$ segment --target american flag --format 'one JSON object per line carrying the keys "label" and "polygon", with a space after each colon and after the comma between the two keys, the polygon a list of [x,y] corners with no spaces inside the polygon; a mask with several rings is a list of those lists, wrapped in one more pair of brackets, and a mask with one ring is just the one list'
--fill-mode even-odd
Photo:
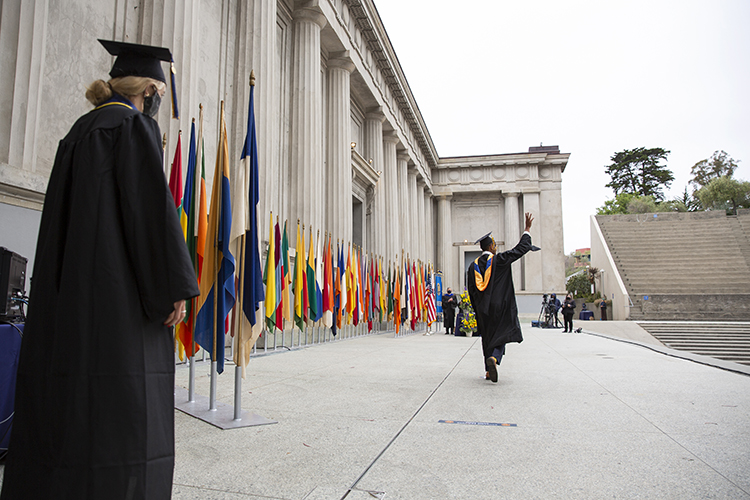
{"label": "american flag", "polygon": [[431,278],[431,273],[428,272],[426,282],[425,304],[427,311],[427,322],[430,326],[436,319],[436,307],[435,298],[433,292]]}

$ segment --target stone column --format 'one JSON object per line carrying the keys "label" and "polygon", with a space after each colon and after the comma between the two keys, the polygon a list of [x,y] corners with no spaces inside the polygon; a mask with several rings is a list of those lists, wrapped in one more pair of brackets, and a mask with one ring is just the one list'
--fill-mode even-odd
{"label": "stone column", "polygon": [[459,283],[456,278],[455,270],[456,266],[453,249],[451,202],[452,195],[448,194],[442,194],[438,196],[437,237],[437,269],[443,272],[443,290],[449,286],[460,291]]}
{"label": "stone column", "polygon": [[408,172],[408,189],[409,191],[408,212],[410,231],[410,244],[406,251],[412,257],[418,253],[418,244],[419,240],[417,218],[418,214],[417,201],[418,197],[417,178],[417,170],[415,166],[411,165]]}
{"label": "stone column", "polygon": [[327,150],[327,175],[325,204],[326,210],[326,228],[331,231],[335,238],[340,238],[347,242],[352,240],[352,195],[351,140],[350,76],[355,67],[347,51],[327,60],[328,69]]}
{"label": "stone column", "polygon": [[36,172],[37,142],[39,131],[39,119],[43,87],[42,76],[45,63],[46,37],[48,10],[48,0],[4,2],[0,8],[0,56],[2,63],[0,74],[0,182],[42,193],[47,189],[47,173]]}
{"label": "stone column", "polygon": [[[287,201],[289,194],[288,185],[280,167],[279,132],[277,121],[279,107],[277,86],[274,82],[276,76],[277,3],[273,1],[252,1],[252,13],[253,33],[252,60],[247,62],[248,71],[253,68],[256,78],[256,85],[254,93],[254,103],[259,165],[259,196],[258,215],[262,238],[269,234],[268,221],[269,211],[280,217],[280,227],[283,231],[284,219],[288,217]],[[247,131],[241,130],[242,142]],[[293,224],[290,219],[288,226],[290,233]],[[239,129],[246,128],[246,121]],[[239,147],[234,147],[235,151],[239,151]]]}
{"label": "stone column", "polygon": [[380,183],[384,182],[385,190],[385,213],[386,217],[385,236],[385,255],[386,259],[395,259],[400,250],[401,245],[400,230],[400,216],[397,162],[397,153],[396,149],[399,139],[395,131],[384,134],[384,146],[383,177]]}
{"label": "stone column", "polygon": [[312,226],[313,232],[322,228],[323,195],[322,186],[323,173],[322,164],[321,130],[322,124],[321,52],[320,37],[321,28],[327,23],[325,17],[318,9],[303,7],[294,11],[293,45],[292,49],[290,143],[291,150],[290,163],[291,196],[290,203],[290,223],[298,219],[307,227]]}
{"label": "stone column", "polygon": [[417,197],[416,201],[417,205],[417,229],[415,233],[417,237],[417,249],[415,258],[425,261],[427,229],[425,222],[425,199],[424,192],[426,184],[423,178],[419,177],[417,180]]}
{"label": "stone column", "polygon": [[[523,260],[524,276],[524,290],[541,293],[544,293],[543,286],[542,266],[544,250],[537,252],[531,252],[527,253]],[[532,192],[530,193],[523,193],[523,211],[531,213],[534,218],[530,232],[532,237],[533,244],[541,247],[542,219],[540,212],[539,192]]]}
{"label": "stone column", "polygon": [[434,264],[434,246],[435,230],[433,212],[433,196],[431,191],[429,188],[425,190],[425,200],[426,222],[427,229],[426,248],[425,260]]}
{"label": "stone column", "polygon": [[397,217],[399,218],[400,228],[400,245],[397,249],[397,261],[400,260],[402,250],[406,250],[409,247],[411,235],[410,228],[409,209],[408,199],[409,201],[408,188],[408,165],[409,157],[406,151],[400,151],[397,156],[398,189],[399,197]]}
{"label": "stone column", "polygon": [[564,273],[559,272],[564,268],[563,219],[562,209],[561,184],[559,180],[553,183],[546,183],[540,193],[540,216],[539,220],[541,233],[540,240],[541,244],[537,243],[542,249],[539,253],[543,254],[542,269],[544,290],[548,292],[554,291],[559,294],[565,291]]}
{"label": "stone column", "polygon": [[[198,76],[197,69],[200,65],[198,33],[194,20],[200,13],[200,0],[142,0],[136,12],[139,17],[137,39],[125,38],[126,33],[122,34],[124,41],[170,48],[174,61],[177,96],[180,116],[178,120],[172,119],[171,86],[167,63],[162,64],[167,82],[167,88],[163,103],[156,118],[159,123],[162,132],[167,134],[168,142],[166,148],[168,160],[164,164],[165,171],[169,172],[172,156],[176,148],[180,130],[183,130],[183,147],[189,140],[191,117],[198,118],[198,98],[194,90],[197,86]],[[245,103],[243,114],[247,113],[247,100],[250,69],[245,65],[250,58],[245,58],[242,52],[235,54],[237,58],[232,64],[225,63],[229,55],[223,49],[219,57],[231,70],[221,73],[218,92],[226,102],[226,109],[233,109],[241,107]],[[235,136],[237,125],[231,113],[227,113],[227,129],[230,147],[236,142]],[[253,47],[248,37],[252,32],[252,27],[237,30],[236,36],[244,42],[238,45]],[[237,101],[239,83],[235,79],[242,79],[242,89],[246,92],[241,101]],[[126,30],[128,21],[123,18],[122,29]],[[239,73],[247,70],[247,74],[240,77]],[[204,137],[209,132],[204,128]],[[208,178],[211,171],[207,172]]]}
{"label": "stone column", "polygon": [[371,110],[365,115],[364,134],[365,143],[364,148],[364,158],[368,161],[372,160],[371,166],[381,174],[374,190],[374,199],[372,211],[372,222],[368,239],[369,245],[369,250],[383,256],[386,250],[385,241],[385,184],[383,176],[383,123],[386,118],[379,107]]}
{"label": "stone column", "polygon": [[[509,192],[504,193],[505,217],[505,250],[513,248],[519,241],[521,234],[521,230],[519,226],[519,205],[518,207],[519,196],[519,192]],[[517,261],[512,264],[513,283],[516,290],[521,290],[521,261]]]}

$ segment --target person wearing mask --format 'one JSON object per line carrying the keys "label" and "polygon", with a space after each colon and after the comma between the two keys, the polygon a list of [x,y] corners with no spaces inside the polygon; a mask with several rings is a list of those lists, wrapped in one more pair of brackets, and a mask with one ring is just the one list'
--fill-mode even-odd
{"label": "person wearing mask", "polygon": [[154,119],[167,84],[160,62],[172,60],[169,49],[99,40],[110,53],[117,56],[108,81],[98,80],[90,85],[85,95],[95,108],[78,119],[59,144],[46,193],[39,232],[27,320],[19,359],[14,420],[0,499],[37,499],[170,498],[174,465],[174,346],[171,328],[185,318],[185,301],[199,294],[199,287],[164,173],[160,127]]}
{"label": "person wearing mask", "polygon": [[576,306],[575,300],[573,299],[572,294],[568,293],[566,297],[562,306],[562,311],[564,323],[564,329],[563,333],[573,333],[573,318]]}
{"label": "person wearing mask", "polygon": [[560,322],[558,316],[558,312],[562,306],[560,300],[557,298],[555,293],[552,293],[550,297],[551,312],[554,319],[554,328],[559,328]]}
{"label": "person wearing mask", "polygon": [[447,335],[455,332],[455,309],[458,305],[456,296],[452,293],[452,289],[448,287],[445,294],[442,297],[442,305],[444,321],[445,333]]}

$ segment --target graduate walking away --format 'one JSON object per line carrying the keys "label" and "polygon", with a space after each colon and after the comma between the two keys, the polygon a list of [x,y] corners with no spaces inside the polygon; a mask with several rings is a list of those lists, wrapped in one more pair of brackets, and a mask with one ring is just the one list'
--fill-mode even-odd
{"label": "graduate walking away", "polygon": [[483,252],[467,269],[467,280],[469,295],[476,314],[477,328],[482,337],[483,354],[486,370],[486,378],[494,382],[498,381],[497,365],[499,365],[505,352],[505,345],[510,342],[523,342],[512,277],[511,264],[531,250],[536,250],[540,248],[532,246],[530,231],[533,218],[528,211],[525,215],[525,229],[518,244],[514,248],[498,254],[495,243],[490,233],[477,240]]}
{"label": "graduate walking away", "polygon": [[164,172],[160,129],[154,119],[166,82],[160,60],[172,60],[168,49],[102,41],[109,52],[117,57],[108,82],[97,80],[85,94],[95,108],[80,118],[59,145],[45,198],[33,272],[29,307],[19,362],[15,404],[16,409],[0,498],[5,499],[170,499],[174,462],[174,346],[170,328],[185,317],[185,301],[200,292]]}

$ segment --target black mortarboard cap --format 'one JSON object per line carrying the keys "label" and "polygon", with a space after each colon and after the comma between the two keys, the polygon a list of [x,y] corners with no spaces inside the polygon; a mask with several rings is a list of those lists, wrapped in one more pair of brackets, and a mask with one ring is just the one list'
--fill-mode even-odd
{"label": "black mortarboard cap", "polygon": [[162,61],[170,63],[171,87],[171,92],[174,118],[178,118],[178,112],[175,83],[175,73],[172,54],[168,48],[99,39],[98,40],[111,55],[116,56],[115,62],[109,74],[113,78],[128,76],[137,76],[151,78],[162,82],[166,84],[167,82],[161,66]]}
{"label": "black mortarboard cap", "polygon": [[491,231],[489,232],[475,241],[475,244],[479,244],[481,245],[483,240],[492,238],[491,237]]}

